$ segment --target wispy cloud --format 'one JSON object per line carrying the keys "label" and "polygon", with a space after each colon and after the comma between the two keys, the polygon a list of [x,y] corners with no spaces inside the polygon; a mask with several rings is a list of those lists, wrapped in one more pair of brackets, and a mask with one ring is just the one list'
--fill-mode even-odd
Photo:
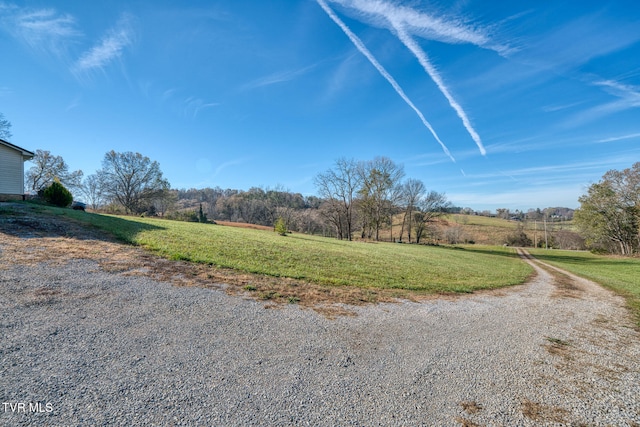
{"label": "wispy cloud", "polygon": [[445,163],[449,163],[447,159],[442,157],[439,153],[433,152],[429,153],[423,153],[411,156],[401,160],[401,163],[406,164],[411,167],[418,167],[431,166]]}
{"label": "wispy cloud", "polygon": [[[346,52],[341,52],[336,56],[326,61],[329,62],[334,62],[337,64],[329,70],[329,74],[326,79],[326,85],[322,90],[319,100],[323,103],[330,102],[345,91],[353,90],[353,83],[354,75],[359,75],[363,77],[361,73],[362,69],[361,52],[348,51]],[[366,79],[369,80],[371,76],[367,75]]]}
{"label": "wispy cloud", "polygon": [[637,23],[617,21],[614,26],[602,13],[595,13],[585,16],[579,17],[535,38],[528,38],[523,41],[526,47],[519,52],[517,59],[541,69],[550,69],[558,73],[566,72],[590,61],[595,58],[605,56],[622,49],[640,40],[640,34],[637,30]]}
{"label": "wispy cloud", "polygon": [[240,165],[245,163],[249,159],[244,158],[240,158],[240,159],[231,160],[223,163],[217,166],[212,176],[211,175],[212,178],[217,176],[226,169],[230,167]]}
{"label": "wispy cloud", "polygon": [[132,45],[134,33],[132,23],[132,16],[127,14],[123,14],[118,21],[115,26],[108,30],[101,40],[95,46],[83,53],[73,66],[74,73],[83,73],[95,70],[102,70],[112,62],[121,57],[125,48]]}
{"label": "wispy cloud", "polygon": [[569,207],[577,207],[579,197],[583,192],[582,184],[574,183],[570,184],[560,185],[554,186],[553,192],[549,192],[547,188],[527,188],[510,191],[497,192],[493,191],[484,193],[480,191],[468,192],[448,192],[447,196],[455,205],[462,206],[472,206],[481,209],[488,207],[492,209],[497,208],[522,209],[555,206],[566,206],[568,200],[573,200]]}
{"label": "wispy cloud", "polygon": [[[475,78],[466,79],[465,85],[480,93],[490,96],[498,91],[525,94],[542,86],[549,81],[559,77],[568,78],[591,85],[593,78],[585,75],[583,66],[598,58],[604,58],[628,48],[640,40],[640,34],[637,30],[637,22],[633,20],[633,14],[629,15],[630,19],[608,17],[605,8],[598,8],[599,11],[567,20],[559,20],[558,24],[549,23],[541,26],[541,21],[545,19],[543,8],[517,18],[509,31],[510,43],[518,45],[517,50],[511,51],[506,55],[508,60],[499,62],[478,72]],[[569,102],[561,105],[544,107],[542,111],[551,112],[576,106],[578,104]],[[568,127],[573,127],[574,123],[564,123]],[[529,28],[537,28],[531,33]]]}
{"label": "wispy cloud", "polygon": [[298,77],[305,74],[317,66],[314,64],[309,66],[294,70],[284,71],[268,75],[255,80],[250,82],[246,84],[241,87],[242,90],[249,90],[271,85],[285,82],[293,80]]}
{"label": "wispy cloud", "polygon": [[605,157],[592,161],[584,161],[569,163],[502,170],[498,170],[486,173],[474,174],[467,173],[468,177],[475,180],[509,177],[517,181],[524,180],[528,182],[546,183],[570,180],[573,182],[584,182],[584,176],[593,176],[612,168],[623,166],[629,164],[629,159],[639,152],[637,151],[615,153]]}
{"label": "wispy cloud", "polygon": [[80,94],[72,99],[65,109],[66,112],[68,112],[78,107],[80,104],[82,98]]}
{"label": "wispy cloud", "polygon": [[212,108],[220,105],[220,103],[208,101],[200,97],[184,93],[181,88],[177,87],[168,88],[168,89],[157,88],[152,81],[143,81],[139,83],[139,89],[144,96],[162,108],[168,108],[176,114],[185,117],[195,118],[205,109]]}
{"label": "wispy cloud", "polygon": [[195,118],[202,109],[214,107],[220,105],[219,103],[207,102],[201,99],[196,97],[190,96],[183,100],[183,115]]}
{"label": "wispy cloud", "polygon": [[561,111],[572,108],[579,105],[583,103],[584,102],[576,102],[572,103],[559,105],[552,105],[544,106],[541,108],[543,112],[548,112],[546,113]]}
{"label": "wispy cloud", "polygon": [[[577,206],[579,196],[585,192],[587,183],[597,181],[607,170],[629,167],[630,159],[638,156],[639,150],[632,150],[612,154],[593,161],[581,161],[520,168],[497,170],[486,173],[470,173],[466,170],[465,181],[460,185],[456,185],[446,194],[455,205],[479,207],[506,207],[519,209],[552,206]],[[441,181],[458,181],[453,177],[442,177]]]}
{"label": "wispy cloud", "polygon": [[124,49],[133,44],[134,33],[133,28],[133,17],[128,14],[122,14],[116,24],[106,32],[104,36],[95,45],[78,56],[72,52],[85,36],[79,29],[75,18],[72,14],[60,12],[53,8],[42,8],[38,9],[21,7],[12,4],[0,3],[0,29],[2,29],[37,53],[52,55],[62,62],[77,77],[81,77],[90,71],[103,70],[111,63],[122,56]]}
{"label": "wispy cloud", "polygon": [[[252,159],[246,157],[231,160],[221,163],[214,170],[211,162],[207,159],[201,158],[196,163],[196,171],[205,177],[194,185],[196,188],[211,187],[221,185],[221,180],[225,181],[234,176],[239,174],[242,175],[241,170],[244,170],[240,166],[245,164]],[[228,169],[233,169],[230,171],[226,170]]]}
{"label": "wispy cloud", "polygon": [[440,145],[445,154],[454,162],[456,161],[446,146],[440,139],[431,125],[426,119],[420,110],[415,106],[392,76],[386,70],[366,47],[363,43],[344,23],[333,11],[324,0],[317,0],[318,3],[327,14],[342,30],[356,47],[371,63],[378,71],[392,86],[398,94],[414,111],[418,116],[424,125],[431,133],[436,140]]}
{"label": "wispy cloud", "polygon": [[640,138],[640,133],[632,133],[634,134],[630,134],[621,136],[607,138],[598,140],[597,142],[602,143],[612,142],[617,141],[629,139]]}
{"label": "wispy cloud", "polygon": [[606,105],[608,105],[607,109],[611,109],[615,111],[633,108],[640,107],[640,88],[630,85],[626,85],[616,81],[610,80],[604,80],[593,83],[596,85],[604,88],[604,90],[620,99],[620,100]]}
{"label": "wispy cloud", "polygon": [[615,113],[626,110],[640,107],[640,88],[611,80],[599,80],[592,83],[593,85],[602,87],[604,91],[618,98],[617,100],[609,102],[587,109],[576,114],[569,118],[565,124],[566,126],[571,127],[577,126],[590,121],[596,120]]}
{"label": "wispy cloud", "polygon": [[52,8],[41,9],[23,8],[10,4],[0,4],[0,23],[2,28],[12,36],[27,45],[36,52],[52,54],[56,56],[65,56],[70,43],[83,34],[77,29],[76,19],[71,15],[59,12]]}
{"label": "wispy cloud", "polygon": [[[176,88],[171,88],[164,91],[163,92],[160,98],[163,102],[168,100],[176,93],[178,89]],[[148,89],[147,92],[148,94]]]}

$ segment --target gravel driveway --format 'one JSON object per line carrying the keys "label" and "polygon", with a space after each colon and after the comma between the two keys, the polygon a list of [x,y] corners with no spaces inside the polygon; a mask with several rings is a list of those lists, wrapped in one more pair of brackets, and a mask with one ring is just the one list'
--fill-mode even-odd
{"label": "gravel driveway", "polygon": [[[0,229],[0,425],[264,425],[359,426],[591,425],[640,426],[640,338],[620,298],[585,280],[571,278],[561,281],[535,264],[537,275],[530,283],[492,294],[414,302],[389,303],[348,308],[356,315],[330,318],[296,305],[271,307],[243,295],[228,295],[223,286],[185,287],[124,271],[112,271],[96,260],[77,255],[67,262],[39,250],[53,244],[47,233],[10,233]],[[98,248],[106,243],[85,237],[83,241],[59,237],[60,244],[83,244]],[[114,244],[109,250],[131,250]]]}

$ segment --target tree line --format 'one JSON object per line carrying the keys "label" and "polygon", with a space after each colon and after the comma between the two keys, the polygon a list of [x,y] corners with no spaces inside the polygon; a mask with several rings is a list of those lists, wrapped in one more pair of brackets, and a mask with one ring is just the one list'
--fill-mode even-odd
{"label": "tree line", "polygon": [[[71,172],[62,157],[53,155],[48,151],[36,150],[33,165],[24,176],[28,189],[40,194],[56,180],[68,188],[77,196],[82,196],[90,207],[116,213],[156,215],[172,219],[201,221],[205,218],[272,226],[281,218],[288,229],[313,234],[333,235],[338,238],[351,240],[356,233],[362,238],[380,240],[382,228],[393,227],[393,215],[402,214],[400,241],[406,235],[409,242],[418,242],[427,232],[427,225],[435,218],[445,213],[451,205],[443,194],[427,190],[423,182],[415,179],[404,180],[404,168],[384,156],[368,161],[338,159],[331,169],[317,175],[314,180],[319,196],[304,196],[299,193],[293,193],[281,187],[266,189],[255,187],[245,191],[233,189],[210,188],[200,189],[171,189],[168,181],[164,178],[158,163],[139,153],[110,151],[105,154],[101,169],[85,178],[81,170]],[[198,212],[192,209],[198,205]]]}
{"label": "tree line", "polygon": [[401,242],[406,231],[409,244],[414,238],[417,244],[428,230],[427,225],[437,217],[446,213],[451,206],[444,194],[428,190],[422,181],[410,178],[404,181],[404,167],[385,157],[377,157],[369,161],[358,161],[351,159],[338,159],[333,167],[315,177],[315,184],[322,202],[318,212],[333,229],[337,238],[351,240],[356,232],[363,238],[380,240],[380,232],[383,227],[389,227],[393,237],[393,217],[398,214],[402,214],[402,223],[399,237]]}
{"label": "tree line", "polygon": [[170,184],[163,176],[158,163],[141,154],[132,152],[118,153],[113,150],[105,154],[101,169],[85,178],[81,170],[70,172],[68,166],[61,156],[56,156],[47,151],[37,149],[32,160],[34,164],[25,174],[25,180],[27,189],[40,195],[55,182],[59,182],[77,196],[81,195],[85,197],[91,207],[95,209],[109,205],[118,205],[128,214],[138,214],[146,211],[169,190]]}
{"label": "tree line", "polygon": [[381,240],[380,230],[391,228],[393,234],[393,218],[401,215],[402,221],[398,235],[401,242],[405,235],[409,242],[419,242],[429,231],[429,225],[435,218],[445,214],[451,205],[443,194],[427,190],[425,184],[415,179],[404,180],[404,168],[386,157],[378,157],[370,161],[360,161],[345,159],[338,159],[333,167],[315,177],[314,181],[318,196],[304,196],[299,193],[293,193],[281,187],[266,189],[255,187],[246,191],[216,188],[171,190],[170,210],[165,217],[176,219],[196,220],[196,213],[188,209],[196,205],[203,207],[208,218],[224,221],[244,222],[272,226],[280,218],[288,229],[311,234],[332,235],[339,239],[353,240],[354,235],[364,239]]}
{"label": "tree line", "polygon": [[432,225],[437,217],[451,212],[502,217],[506,219],[556,221],[574,219],[589,249],[628,255],[640,252],[640,161],[628,169],[607,171],[599,182],[590,186],[586,194],[579,198],[580,208],[575,211],[565,208],[532,209],[527,212],[498,209],[495,215],[452,206],[443,193],[428,189],[422,181],[405,177],[404,168],[385,156],[366,161],[342,158],[335,161],[332,167],[314,177],[317,196],[306,196],[278,187],[272,189],[255,187],[247,190],[213,188],[197,189],[171,189],[158,163],[139,153],[110,151],[104,155],[101,169],[85,178],[81,170],[71,171],[62,158],[42,150],[36,150],[33,165],[25,175],[27,188],[40,194],[56,180],[78,196],[82,196],[91,208],[117,213],[156,215],[169,218],[194,221],[215,220],[242,222],[272,226],[281,218],[288,229],[313,234],[332,235],[339,239],[351,240],[355,237],[380,241],[383,229],[387,236],[398,236],[399,241],[417,242],[434,232]]}

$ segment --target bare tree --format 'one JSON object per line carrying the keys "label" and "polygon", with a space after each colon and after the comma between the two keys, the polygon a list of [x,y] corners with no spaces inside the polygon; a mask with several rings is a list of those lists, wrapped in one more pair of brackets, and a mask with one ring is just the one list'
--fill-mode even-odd
{"label": "bare tree", "polygon": [[511,214],[509,209],[507,208],[499,208],[497,209],[496,210],[496,216],[499,218],[506,219],[510,219]]}
{"label": "bare tree", "polygon": [[266,194],[265,205],[269,214],[269,224],[272,225],[276,222],[278,218],[282,218],[284,220],[286,228],[291,228],[294,221],[294,210],[304,208],[304,199],[301,194],[294,193],[279,184],[273,189],[267,189]]}
{"label": "bare tree", "polygon": [[404,175],[404,168],[400,165],[395,164],[391,159],[384,157],[376,157],[374,160],[361,163],[358,169],[362,181],[362,185],[359,192],[361,200],[360,207],[361,205],[363,220],[363,238],[367,228],[369,238],[375,230],[375,240],[379,240],[379,231],[384,223],[391,220],[394,206],[397,201],[400,194],[399,188],[399,184]]}
{"label": "bare tree", "polygon": [[10,122],[6,120],[3,113],[0,113],[0,139],[2,139],[7,141],[12,138],[12,134],[10,130],[11,126],[12,126]]}
{"label": "bare tree", "polygon": [[444,237],[447,243],[451,244],[455,244],[460,243],[466,240],[466,235],[463,228],[458,225],[446,228],[444,232]]}
{"label": "bare tree", "polygon": [[416,243],[420,243],[420,240],[424,235],[428,228],[428,226],[433,220],[446,214],[447,209],[452,205],[448,202],[444,193],[439,193],[431,190],[427,195],[419,199],[417,206],[417,211],[414,216],[414,223],[416,239]]}
{"label": "bare tree", "polygon": [[324,173],[318,174],[315,179],[315,184],[320,197],[326,200],[322,210],[324,216],[336,227],[337,234],[340,239],[345,238],[351,241],[353,231],[355,206],[354,202],[362,181],[361,175],[358,170],[358,164],[353,160],[349,160],[342,158],[335,162],[334,168],[328,170]]}
{"label": "bare tree", "polygon": [[316,234],[323,230],[322,218],[321,218],[317,208],[305,208],[307,209],[297,210],[294,214],[293,224],[295,231],[302,232],[308,234]]}
{"label": "bare tree", "polygon": [[37,149],[32,160],[34,164],[27,172],[25,177],[27,188],[36,192],[40,192],[53,183],[56,178],[66,187],[73,192],[77,191],[82,189],[82,182],[83,172],[79,170],[73,172],[69,172],[69,167],[61,156],[54,156],[48,151]]}
{"label": "bare tree", "polygon": [[555,244],[559,249],[580,250],[585,249],[585,242],[583,238],[577,233],[572,231],[564,230],[560,230],[553,233],[553,240]]}
{"label": "bare tree", "polygon": [[98,172],[106,196],[123,206],[128,213],[140,213],[145,211],[151,204],[154,198],[162,191],[170,187],[168,181],[164,179],[158,162],[152,161],[147,157],[140,154],[131,152],[119,153],[112,151],[106,153],[102,165],[104,166]]}
{"label": "bare tree", "polygon": [[93,210],[98,209],[103,202],[103,186],[101,182],[98,174],[93,174],[86,177],[83,183],[82,188],[82,192],[86,199],[89,205]]}
{"label": "bare tree", "polygon": [[405,225],[407,225],[408,238],[408,242],[411,243],[412,220],[418,201],[423,197],[426,190],[423,182],[416,179],[408,179],[402,186],[402,196],[404,207],[404,212],[401,231],[400,234],[400,242],[402,242],[402,238],[404,231]]}
{"label": "bare tree", "polygon": [[341,240],[349,237],[345,236],[346,228],[344,224],[346,220],[344,216],[342,207],[338,201],[334,199],[328,199],[319,208],[320,215],[325,219],[327,223],[335,229],[336,237]]}
{"label": "bare tree", "polygon": [[162,217],[164,217],[165,213],[175,205],[177,198],[176,191],[168,188],[164,188],[159,191],[153,199],[153,205],[157,213]]}

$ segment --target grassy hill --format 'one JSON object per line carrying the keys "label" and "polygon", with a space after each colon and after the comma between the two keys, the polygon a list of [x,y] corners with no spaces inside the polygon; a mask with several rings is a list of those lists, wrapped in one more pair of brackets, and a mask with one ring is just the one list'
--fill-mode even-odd
{"label": "grassy hill", "polygon": [[280,236],[272,231],[216,225],[172,221],[148,218],[122,217],[73,211],[66,209],[44,208],[52,213],[65,216],[108,232],[124,241],[138,245],[171,259],[188,261],[255,274],[288,278],[306,282],[332,286],[351,286],[376,289],[395,289],[426,293],[451,292],[468,292],[523,283],[532,272],[530,267],[521,262],[513,249],[501,247],[475,246],[456,247],[450,246],[424,246],[388,243],[347,242],[329,238],[299,234]]}

